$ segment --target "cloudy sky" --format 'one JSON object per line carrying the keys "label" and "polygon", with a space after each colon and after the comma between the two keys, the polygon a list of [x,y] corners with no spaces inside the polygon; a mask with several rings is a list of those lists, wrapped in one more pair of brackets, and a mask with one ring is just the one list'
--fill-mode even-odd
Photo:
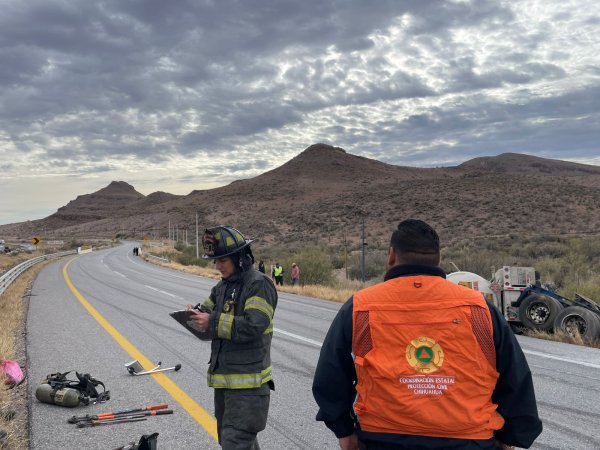
{"label": "cloudy sky", "polygon": [[385,0],[113,0],[0,0],[0,224],[43,218],[78,195],[96,191],[114,180],[127,181],[145,195],[158,190],[179,194],[226,184],[236,179],[252,177],[283,164],[313,143],[321,142],[341,147],[350,153],[400,165],[427,167],[454,165],[474,157],[513,152],[600,165],[600,3],[596,0]]}

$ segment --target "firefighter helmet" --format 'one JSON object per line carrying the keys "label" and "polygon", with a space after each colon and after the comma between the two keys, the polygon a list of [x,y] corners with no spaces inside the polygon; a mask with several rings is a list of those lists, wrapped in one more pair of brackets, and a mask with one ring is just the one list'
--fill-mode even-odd
{"label": "firefighter helmet", "polygon": [[246,240],[240,231],[230,226],[216,226],[218,227],[209,228],[205,230],[202,241],[205,254],[203,256],[204,259],[214,259],[232,255],[249,246],[253,240]]}

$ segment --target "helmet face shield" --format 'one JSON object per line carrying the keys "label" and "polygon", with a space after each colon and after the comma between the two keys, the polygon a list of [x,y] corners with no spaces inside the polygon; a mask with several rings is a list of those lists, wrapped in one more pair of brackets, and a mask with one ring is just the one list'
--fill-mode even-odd
{"label": "helmet face shield", "polygon": [[219,227],[210,228],[205,230],[202,240],[204,251],[203,259],[214,259],[231,255],[236,253],[247,247],[253,240],[246,240],[242,234],[235,228],[227,226],[217,226]]}

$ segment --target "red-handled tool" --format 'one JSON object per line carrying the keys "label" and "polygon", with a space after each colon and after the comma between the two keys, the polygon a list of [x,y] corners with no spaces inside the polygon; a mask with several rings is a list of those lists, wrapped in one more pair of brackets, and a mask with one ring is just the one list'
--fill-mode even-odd
{"label": "red-handled tool", "polygon": [[78,416],[74,416],[68,419],[68,423],[78,423],[76,422],[95,420],[103,418],[103,417],[112,416],[124,415],[138,412],[149,411],[162,410],[168,408],[168,404],[156,404],[158,405],[153,405],[142,408],[139,408],[114,412],[109,412],[101,413],[94,415]]}
{"label": "red-handled tool", "polygon": [[105,424],[108,424],[124,422],[133,422],[135,421],[146,420],[146,416],[164,415],[169,414],[173,414],[173,410],[166,409],[166,410],[147,411],[139,412],[128,415],[109,417],[104,418],[95,420],[83,421],[77,423],[77,427],[81,428]]}

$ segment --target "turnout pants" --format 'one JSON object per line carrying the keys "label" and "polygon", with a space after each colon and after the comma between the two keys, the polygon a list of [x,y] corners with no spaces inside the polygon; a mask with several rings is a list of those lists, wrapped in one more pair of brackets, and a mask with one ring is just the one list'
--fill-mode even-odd
{"label": "turnout pants", "polygon": [[257,438],[257,433],[265,429],[267,420],[270,398],[269,384],[265,383],[260,388],[250,389],[214,389],[214,397],[215,415],[217,422],[217,430],[219,442],[223,450],[260,450]]}

